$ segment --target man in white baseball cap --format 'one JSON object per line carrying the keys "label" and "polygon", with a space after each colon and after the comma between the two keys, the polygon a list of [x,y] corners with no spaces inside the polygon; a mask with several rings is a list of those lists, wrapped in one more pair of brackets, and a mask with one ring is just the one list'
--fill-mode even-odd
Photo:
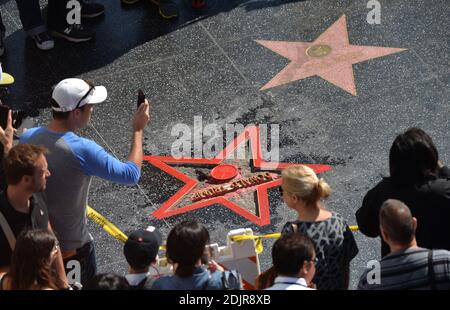
{"label": "man in white baseball cap", "polygon": [[81,264],[81,282],[85,283],[96,274],[95,252],[91,236],[87,230],[86,217],[86,206],[88,202],[88,194],[92,176],[96,176],[117,183],[132,185],[139,181],[143,156],[142,142],[143,138],[143,131],[149,120],[149,104],[147,100],[135,112],[132,122],[132,139],[130,152],[126,161],[122,162],[108,153],[94,141],[75,135],[75,131],[86,126],[90,119],[94,105],[104,102],[108,96],[105,86],[96,86],[83,80],[71,78],[64,80],[57,84],[53,91],[51,100],[53,113],[53,119],[47,127],[39,127],[28,129],[20,138],[20,143],[28,143],[45,146],[48,150],[47,159],[51,176],[48,180],[45,192],[49,214],[53,228],[59,239],[66,267],[68,261],[75,260]]}
{"label": "man in white baseball cap", "polygon": [[69,112],[89,104],[96,104],[104,102],[107,98],[107,89],[103,86],[95,86],[88,82],[81,79],[73,78],[69,78],[58,83],[54,89],[52,94],[52,98],[58,105],[52,105],[52,110],[59,112]]}

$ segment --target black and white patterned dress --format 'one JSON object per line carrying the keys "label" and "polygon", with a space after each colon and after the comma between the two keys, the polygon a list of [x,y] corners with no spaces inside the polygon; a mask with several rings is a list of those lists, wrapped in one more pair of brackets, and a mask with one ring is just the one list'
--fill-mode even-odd
{"label": "black and white patterned dress", "polygon": [[295,221],[286,223],[282,230],[282,234],[284,234],[298,231],[309,237],[313,241],[318,261],[316,265],[316,273],[313,282],[317,285],[317,289],[322,290],[329,290],[346,289],[344,277],[344,266],[348,265],[352,259],[358,254],[358,248],[352,233],[344,219],[339,214],[333,213],[329,219],[323,221],[311,222]]}

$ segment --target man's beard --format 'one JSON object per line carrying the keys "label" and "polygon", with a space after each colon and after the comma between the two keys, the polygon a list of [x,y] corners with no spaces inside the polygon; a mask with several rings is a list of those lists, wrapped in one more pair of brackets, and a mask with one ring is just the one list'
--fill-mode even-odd
{"label": "man's beard", "polygon": [[30,185],[28,189],[29,190],[33,192],[34,193],[44,192],[46,187],[46,185],[44,184],[39,186],[35,183],[37,182],[32,182],[34,183]]}

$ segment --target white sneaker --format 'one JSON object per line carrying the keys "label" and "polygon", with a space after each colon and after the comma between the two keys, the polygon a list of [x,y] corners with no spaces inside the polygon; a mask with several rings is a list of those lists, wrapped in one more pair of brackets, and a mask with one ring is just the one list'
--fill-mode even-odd
{"label": "white sneaker", "polygon": [[49,50],[53,48],[54,48],[54,41],[52,37],[45,31],[31,36],[33,40],[34,40],[37,47],[42,50]]}

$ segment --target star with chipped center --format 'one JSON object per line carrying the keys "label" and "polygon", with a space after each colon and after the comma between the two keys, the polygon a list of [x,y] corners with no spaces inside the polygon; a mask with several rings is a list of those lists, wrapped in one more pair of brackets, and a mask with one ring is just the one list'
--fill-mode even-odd
{"label": "star with chipped center", "polygon": [[264,90],[309,77],[314,76],[318,76],[355,96],[357,94],[352,65],[364,61],[407,50],[403,48],[394,48],[384,47],[351,45],[349,41],[346,23],[346,17],[344,14],[331,26],[316,39],[312,42],[297,42],[256,40],[256,42],[292,61],[271,80],[259,90]]}
{"label": "star with chipped center", "polygon": [[[238,146],[249,141],[251,150],[251,159],[255,168],[259,170],[270,171],[279,171],[290,166],[297,166],[302,164],[298,164],[271,162],[267,162],[262,159],[262,154],[259,128],[255,126],[247,127],[247,128],[218,154],[215,158],[210,159],[196,158],[176,158],[168,156],[144,156],[144,160],[148,162],[152,165],[173,176],[184,183],[184,186],[165,202],[153,214],[156,218],[160,219],[189,212],[216,204],[220,204],[257,225],[262,226],[266,225],[270,223],[270,216],[268,194],[268,189],[274,187],[281,185],[281,178],[276,179],[253,187],[252,191],[257,192],[256,199],[257,214],[253,214],[241,206],[228,199],[226,195],[206,199],[192,203],[188,205],[179,205],[183,198],[191,194],[195,190],[199,190],[200,182],[196,179],[190,177],[172,165],[183,165],[196,166],[207,165],[218,166],[231,155],[234,153]],[[325,172],[331,169],[331,166],[320,164],[303,164],[313,169],[317,174]]]}

